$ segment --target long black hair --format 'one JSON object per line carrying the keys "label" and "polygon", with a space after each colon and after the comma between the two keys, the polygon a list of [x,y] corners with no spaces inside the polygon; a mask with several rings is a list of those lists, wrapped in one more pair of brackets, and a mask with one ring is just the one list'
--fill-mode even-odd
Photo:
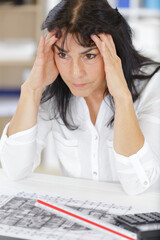
{"label": "long black hair", "polygon": [[[160,63],[153,61],[153,60],[142,55],[135,49],[132,43],[132,30],[125,19],[119,12],[117,8],[112,8],[106,0],[63,0],[51,10],[48,15],[42,26],[42,30],[46,29],[50,32],[56,29],[56,36],[61,39],[63,31],[63,38],[62,45],[64,45],[68,33],[71,33],[79,44],[84,47],[89,47],[96,44],[90,38],[91,34],[107,33],[111,35],[114,41],[116,47],[117,53],[121,60],[124,74],[127,84],[132,96],[133,102],[139,97],[140,93],[137,89],[134,80],[144,80],[149,81],[154,74],[160,69]],[[70,129],[76,129],[76,126],[67,121],[67,113],[72,95],[68,87],[64,82],[60,75],[59,75],[55,81],[45,89],[41,101],[43,103],[54,97],[54,117],[60,116],[66,126]],[[112,96],[109,95],[111,104],[113,109],[113,116],[108,124],[108,125],[112,126],[114,121],[114,102]],[[142,67],[151,66],[149,65],[154,65],[152,73],[148,74],[144,71]]]}

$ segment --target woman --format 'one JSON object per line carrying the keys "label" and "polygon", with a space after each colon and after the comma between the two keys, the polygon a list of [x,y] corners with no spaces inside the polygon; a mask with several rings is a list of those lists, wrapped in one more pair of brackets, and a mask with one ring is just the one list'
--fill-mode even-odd
{"label": "woman", "polygon": [[45,145],[46,138],[49,132],[52,131],[58,158],[62,173],[66,176],[91,179],[102,181],[120,182],[125,191],[129,194],[139,194],[149,188],[158,178],[160,174],[160,152],[159,148],[160,136],[159,124],[160,120],[160,91],[160,64],[140,55],[134,48],[132,44],[132,33],[130,27],[118,11],[110,7],[106,0],[63,0],[51,11],[41,27],[48,30],[47,37],[41,37],[34,66],[28,79],[21,87],[21,94],[16,112],[12,120],[4,129],[1,144],[1,161],[4,169],[10,179],[18,179],[28,176],[40,163],[40,154]]}

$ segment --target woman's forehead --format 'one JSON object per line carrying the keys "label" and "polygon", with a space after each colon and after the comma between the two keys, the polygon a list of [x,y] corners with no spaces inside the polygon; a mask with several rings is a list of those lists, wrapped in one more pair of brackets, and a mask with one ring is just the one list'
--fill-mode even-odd
{"label": "woman's forehead", "polygon": [[[91,47],[91,46],[82,46],[75,35],[76,34],[69,33],[65,36],[66,35],[62,34],[61,38],[57,40],[56,45],[57,45],[63,49],[67,50],[68,51],[69,51],[74,48],[79,49],[81,51],[82,51],[90,47]],[[92,44],[92,46],[93,47],[95,47],[95,44]],[[79,37],[81,38],[80,35]]]}

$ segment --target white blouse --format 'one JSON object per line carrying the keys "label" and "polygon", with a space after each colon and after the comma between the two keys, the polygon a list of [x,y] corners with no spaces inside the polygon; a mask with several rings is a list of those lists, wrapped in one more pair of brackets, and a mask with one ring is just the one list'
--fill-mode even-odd
{"label": "white blouse", "polygon": [[127,193],[132,195],[141,193],[150,187],[158,178],[160,174],[160,71],[156,73],[145,87],[144,86],[145,80],[139,86],[144,88],[138,100],[134,103],[135,110],[140,126],[145,138],[144,146],[136,153],[128,157],[116,153],[113,147],[113,128],[107,127],[107,123],[113,115],[108,96],[102,101],[95,125],[92,124],[90,117],[89,110],[84,98],[73,97],[71,101],[72,108],[70,108],[71,112],[67,117],[72,123],[71,114],[75,125],[79,127],[75,130],[70,130],[65,126],[61,120],[50,119],[50,107],[53,102],[51,100],[40,107],[37,123],[33,128],[15,134],[9,137],[6,134],[9,123],[7,124],[3,132],[0,144],[0,157],[3,169],[11,180],[17,180],[29,176],[40,163],[41,159],[41,151],[45,146],[48,133],[52,131],[57,157],[60,164],[61,171],[64,176],[89,179],[100,181],[120,182],[123,188]]}

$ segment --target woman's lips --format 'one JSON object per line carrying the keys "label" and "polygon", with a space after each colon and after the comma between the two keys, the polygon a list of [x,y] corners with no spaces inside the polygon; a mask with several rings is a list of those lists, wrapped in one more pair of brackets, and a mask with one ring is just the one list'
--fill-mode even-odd
{"label": "woman's lips", "polygon": [[81,88],[87,85],[86,83],[82,84],[72,84],[77,88]]}

